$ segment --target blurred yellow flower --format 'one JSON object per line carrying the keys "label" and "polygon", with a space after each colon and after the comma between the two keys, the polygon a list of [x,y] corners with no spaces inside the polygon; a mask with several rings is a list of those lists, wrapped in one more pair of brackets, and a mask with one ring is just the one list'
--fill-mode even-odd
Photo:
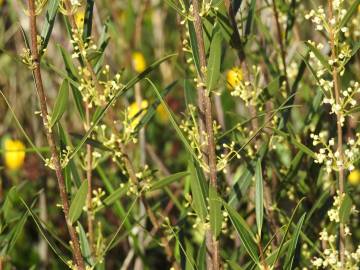
{"label": "blurred yellow flower", "polygon": [[0,7],[3,5],[4,1],[5,0],[0,0]]}
{"label": "blurred yellow flower", "polygon": [[18,140],[6,139],[4,143],[4,154],[5,164],[8,169],[13,170],[17,170],[23,165],[25,157],[25,148],[24,144],[20,141]]}
{"label": "blurred yellow flower", "polygon": [[77,28],[82,29],[84,25],[85,13],[85,9],[83,8],[78,8],[74,15],[74,17]]}
{"label": "blurred yellow flower", "polygon": [[[137,103],[138,102],[133,102],[128,108],[128,115],[129,119],[131,122],[131,128],[135,129],[136,127],[139,123],[142,117],[145,115],[147,107],[148,107],[148,102],[147,100],[143,100],[140,105],[140,109],[139,107]],[[141,110],[141,114],[140,112]]]}
{"label": "blurred yellow flower", "polygon": [[161,121],[159,122],[165,123],[167,122],[169,118],[168,119],[168,115],[165,108],[161,103],[157,108],[156,110],[156,114],[158,118]]}
{"label": "blurred yellow flower", "polygon": [[232,69],[228,71],[226,77],[227,81],[227,85],[230,90],[232,90],[237,86],[238,86],[243,79],[243,74],[242,69],[237,67],[233,67]]}
{"label": "blurred yellow flower", "polygon": [[139,73],[143,72],[146,68],[146,61],[143,54],[140,52],[134,52],[132,55],[132,65],[134,70]]}
{"label": "blurred yellow flower", "polygon": [[353,170],[348,176],[348,180],[351,185],[359,185],[360,183],[360,170],[356,169],[357,170]]}

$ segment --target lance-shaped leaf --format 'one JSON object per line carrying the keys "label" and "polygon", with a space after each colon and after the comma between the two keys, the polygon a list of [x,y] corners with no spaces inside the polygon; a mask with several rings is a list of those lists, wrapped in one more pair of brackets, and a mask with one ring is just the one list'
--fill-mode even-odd
{"label": "lance-shaped leaf", "polygon": [[258,231],[258,235],[261,236],[262,227],[263,223],[263,214],[264,210],[263,197],[264,196],[263,191],[263,179],[262,174],[261,159],[258,159],[256,166],[255,177],[255,201],[256,215],[256,219]]}
{"label": "lance-shaped leaf", "polygon": [[221,32],[217,29],[219,28],[215,27],[213,36],[210,47],[210,52],[208,64],[207,69],[207,90],[209,91],[213,90],[216,86],[217,85],[220,73],[221,59],[221,45],[222,37]]}
{"label": "lance-shaped leaf", "polygon": [[321,63],[330,73],[331,70],[331,66],[330,66],[328,58],[318,50],[318,49],[308,42],[305,42],[305,45],[313,52],[315,56]]}
{"label": "lance-shaped leaf", "polygon": [[46,12],[45,19],[43,25],[43,29],[41,33],[41,37],[42,41],[40,51],[39,49],[40,55],[44,53],[50,39],[51,34],[55,23],[55,19],[58,11],[59,1],[60,0],[50,0],[47,11]]}
{"label": "lance-shaped leaf", "polygon": [[60,89],[57,97],[55,103],[51,117],[50,126],[51,128],[60,120],[68,105],[69,88],[69,84],[67,80],[64,80],[60,87]]}
{"label": "lance-shaped leaf", "polygon": [[210,217],[210,226],[213,236],[217,238],[221,232],[222,218],[221,208],[222,204],[221,200],[215,188],[211,186],[209,188],[209,205],[210,209],[209,213]]}
{"label": "lance-shaped leaf", "polygon": [[230,206],[224,202],[224,206],[229,214],[230,219],[232,222],[245,248],[247,252],[250,256],[251,258],[256,264],[259,263],[259,257],[257,251],[257,246],[255,241],[255,237],[243,218]]}
{"label": "lance-shaped leaf", "polygon": [[340,222],[344,224],[348,223],[350,217],[352,205],[352,200],[348,194],[345,194],[343,199],[342,200],[340,207],[339,214]]}
{"label": "lance-shaped leaf", "polygon": [[75,195],[71,203],[69,211],[69,220],[72,224],[77,221],[81,214],[84,206],[85,206],[87,196],[88,188],[88,181],[84,180]]}

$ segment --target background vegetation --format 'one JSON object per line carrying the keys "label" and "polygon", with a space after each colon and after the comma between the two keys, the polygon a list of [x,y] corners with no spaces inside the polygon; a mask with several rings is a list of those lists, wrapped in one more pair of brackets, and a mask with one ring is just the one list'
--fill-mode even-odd
{"label": "background vegetation", "polygon": [[298,1],[294,0],[204,0],[200,1],[152,0],[119,1],[109,0],[0,0],[0,136],[1,140],[0,201],[0,269],[273,269],[360,269],[359,191],[360,177],[359,163],[360,151],[358,104],[360,59],[358,54],[360,17],[359,0]]}

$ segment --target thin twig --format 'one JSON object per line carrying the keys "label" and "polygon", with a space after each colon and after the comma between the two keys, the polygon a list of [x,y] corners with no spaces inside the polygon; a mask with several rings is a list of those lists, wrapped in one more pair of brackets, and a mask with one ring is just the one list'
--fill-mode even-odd
{"label": "thin twig", "polygon": [[[342,127],[341,123],[342,113],[340,112],[336,114],[337,118],[337,151],[339,154],[339,159],[341,164],[339,166],[339,187],[340,197],[344,192],[344,178],[343,155],[343,140]],[[342,267],[346,266],[345,265],[345,237],[344,224],[340,223],[340,230],[339,228],[340,240],[339,246],[340,254],[340,259]],[[338,72],[337,67],[333,66],[332,74],[334,85],[334,90],[335,94],[336,104],[340,104],[340,94],[341,88],[339,80]],[[337,58],[336,52],[335,41],[335,36],[333,26],[329,22],[329,28],[331,51],[331,59],[335,62]],[[333,9],[333,5],[332,0],[328,0],[329,18],[330,22],[334,19]]]}
{"label": "thin twig", "polygon": [[[124,164],[127,171],[129,175],[131,181],[136,185],[138,184],[138,181],[134,167],[131,161],[126,153],[124,145],[121,144],[120,147],[122,152]],[[145,194],[140,194],[140,199],[144,206],[150,221],[156,230],[157,232],[160,228],[160,224],[154,213],[148,203],[144,195]],[[169,240],[164,236],[162,236],[161,239],[162,244],[164,247],[167,258],[171,263],[172,258],[173,259],[174,259],[173,264],[173,265],[176,270],[180,270],[181,268],[180,267],[174,258],[173,252],[170,246]]]}
{"label": "thin twig", "polygon": [[55,142],[54,134],[50,128],[49,119],[47,108],[46,97],[43,85],[40,67],[40,59],[37,46],[37,36],[35,7],[35,0],[30,0],[28,1],[30,17],[29,18],[31,41],[31,53],[34,66],[33,73],[36,89],[40,104],[41,112],[44,128],[51,153],[51,160],[54,166],[57,179],[66,223],[72,243],[73,255],[78,269],[85,270],[85,265],[81,254],[79,242],[76,232],[69,219],[69,202],[67,196],[64,179],[60,162],[59,155]]}
{"label": "thin twig", "polygon": [[276,23],[278,41],[280,48],[281,57],[284,73],[285,81],[286,85],[286,89],[289,94],[290,91],[290,87],[287,74],[286,56],[286,52],[283,41],[281,26],[279,20],[278,9],[277,11],[276,1],[274,0],[272,0],[272,3],[275,20],[275,25]]}
{"label": "thin twig", "polygon": [[[200,114],[201,122],[205,117],[205,128],[200,125],[200,132],[206,131],[207,146],[204,150],[209,168],[209,177],[211,186],[217,191],[217,175],[216,162],[215,141],[213,131],[212,105],[210,97],[210,94],[206,93],[206,89],[203,87],[205,80],[204,73],[201,70],[199,76],[198,100],[201,116]],[[200,15],[199,4],[199,0],[194,0],[193,4],[194,24],[200,59],[200,63],[201,69],[206,68],[206,56],[204,44],[202,23]],[[207,256],[207,269],[218,270],[220,269],[219,254],[219,243],[209,230],[206,234],[206,240],[208,248],[211,254],[211,257]]]}

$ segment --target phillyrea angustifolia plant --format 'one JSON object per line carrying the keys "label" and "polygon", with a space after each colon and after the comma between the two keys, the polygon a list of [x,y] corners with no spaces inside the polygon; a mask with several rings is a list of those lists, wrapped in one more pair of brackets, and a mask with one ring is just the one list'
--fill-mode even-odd
{"label": "phillyrea angustifolia plant", "polygon": [[0,87],[1,91],[0,122],[1,149],[0,192],[0,269],[235,269],[358,269],[360,258],[358,215],[360,174],[358,113],[359,85],[359,0],[300,1],[296,0],[194,0],[190,1],[176,0],[97,1],[91,0],[0,0]]}

